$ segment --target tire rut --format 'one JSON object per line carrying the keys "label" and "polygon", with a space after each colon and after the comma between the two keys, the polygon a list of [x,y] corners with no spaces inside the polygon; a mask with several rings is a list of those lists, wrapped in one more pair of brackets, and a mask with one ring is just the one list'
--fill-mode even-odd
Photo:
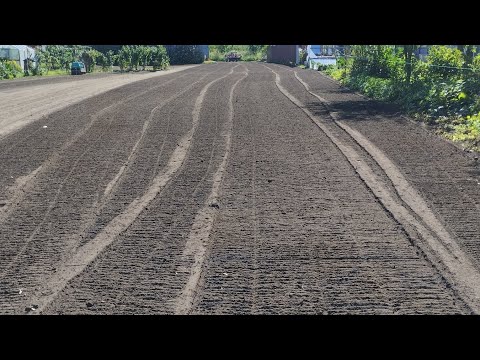
{"label": "tire rut", "polygon": [[231,135],[234,117],[233,100],[234,91],[238,84],[248,76],[248,69],[245,67],[245,75],[236,81],[231,88],[229,92],[228,111],[228,119],[225,128],[222,132],[221,136],[225,139],[222,162],[218,167],[213,177],[213,186],[203,208],[197,213],[183,253],[180,261],[182,265],[178,268],[177,272],[188,272],[189,276],[188,281],[176,301],[175,310],[175,314],[187,314],[191,312],[194,303],[203,266],[206,257],[210,233],[215,220],[216,211],[214,206],[219,207],[218,202],[219,194],[223,176],[230,153],[231,141]]}
{"label": "tire rut", "polygon": [[[113,157],[106,155],[104,151],[111,151],[120,145],[124,146],[132,141],[131,133],[124,132],[123,127],[115,126],[114,130],[109,134],[107,142],[98,140],[108,129],[116,118],[107,112],[102,119],[102,126],[95,125],[90,132],[96,136],[88,135],[86,141],[78,141],[64,151],[64,159],[59,164],[61,168],[51,166],[48,170],[36,175],[37,183],[21,204],[21,211],[14,212],[15,216],[2,225],[2,243],[9,241],[9,245],[0,253],[2,264],[8,267],[4,272],[4,276],[8,276],[8,281],[0,285],[0,292],[8,292],[9,296],[4,297],[4,310],[10,313],[10,304],[15,307],[17,312],[21,312],[21,306],[18,302],[24,302],[26,296],[32,296],[32,286],[49,274],[56,272],[58,263],[65,261],[68,257],[69,252],[73,251],[78,246],[75,242],[75,228],[85,223],[85,217],[94,212],[95,205],[94,194],[89,187],[104,186],[95,181],[96,176],[91,177],[86,184],[84,179],[87,173],[75,169],[89,168],[88,163],[92,164],[91,171],[92,175],[97,171],[104,172],[102,163],[107,165],[113,161],[118,162],[118,157],[121,153]],[[48,191],[42,192],[39,186],[55,187],[55,178],[58,178],[58,189],[53,194],[53,204],[43,201],[39,204],[38,199],[48,195]],[[23,243],[22,238],[28,228],[32,228],[32,235],[28,235],[27,243]],[[70,204],[70,216],[62,214],[61,210],[66,204]],[[24,290],[21,297],[10,289],[22,286]],[[133,120],[140,116],[140,112],[133,108],[130,112]],[[32,215],[40,215],[44,217],[37,222],[32,221]],[[9,282],[14,279],[11,274],[14,269],[17,274],[15,281],[19,286]],[[146,99],[147,103],[158,96],[153,92]],[[71,202],[72,195],[80,195],[79,201]],[[103,152],[97,153],[95,143],[101,148],[106,148]],[[14,255],[18,259],[10,262],[6,259]],[[124,135],[120,137],[118,131],[122,131]],[[192,82],[187,78],[186,85]],[[65,174],[59,177],[54,173]],[[48,206],[45,210],[38,207]],[[167,92],[166,96],[171,96],[171,92]],[[82,186],[78,188],[79,179]],[[81,188],[84,194],[78,193]],[[51,220],[45,220],[50,215]],[[44,265],[37,266],[43,261]],[[131,125],[136,127],[135,123]]]}
{"label": "tire rut", "polygon": [[177,147],[173,152],[165,168],[157,174],[151,187],[145,190],[144,195],[130,203],[120,215],[118,215],[111,221],[91,240],[78,249],[74,255],[62,266],[45,286],[47,290],[42,290],[48,294],[47,296],[39,296],[36,301],[39,305],[39,311],[43,310],[67,284],[71,280],[79,274],[108,246],[122,233],[130,227],[140,214],[162,191],[169,182],[175,177],[182,166],[189,152],[192,143],[193,137],[199,124],[200,111],[204,97],[209,88],[215,83],[232,74],[234,69],[227,74],[216,78],[203,87],[196,100],[192,113],[192,125],[188,132],[178,141]]}
{"label": "tire rut", "polygon": [[[260,64],[248,64],[250,79],[239,88],[239,101],[235,111],[238,116],[233,132],[231,160],[227,168],[220,202],[224,204],[218,214],[211,242],[212,248],[204,270],[204,288],[193,312],[199,314],[250,314],[255,307],[257,313],[268,314],[290,313],[349,314],[436,313],[469,312],[463,301],[448,288],[437,271],[424,259],[395,220],[385,210],[338,148],[318,129],[314,123],[276,88],[274,74]],[[256,152],[255,185],[255,219],[252,215],[253,197],[250,185],[253,177],[251,165],[254,147]],[[251,141],[252,123],[255,127],[255,145]],[[252,233],[258,222],[258,238]],[[258,250],[256,261],[253,255],[256,246]],[[256,275],[259,287],[252,284]],[[259,290],[253,302],[254,289]]]}
{"label": "tire rut", "polygon": [[[463,299],[475,313],[480,312],[480,289],[480,274],[468,258],[462,251],[430,210],[421,197],[402,175],[392,162],[378,149],[359,133],[336,119],[336,123],[352,137],[374,159],[394,185],[398,194],[409,207],[407,208],[395,201],[395,195],[391,193],[377,177],[368,165],[353,148],[341,142],[324,124],[319,121],[311,111],[280,84],[280,75],[270,68],[277,78],[276,83],[282,93],[303,110],[328,137],[335,143],[355,169],[362,179],[386,208],[401,225],[407,224],[414,227],[423,240],[430,248],[427,257],[439,271],[443,271],[443,276],[448,279],[450,284],[455,284],[456,289]],[[321,101],[326,102],[323,98],[311,93],[305,83],[301,82],[308,92],[315,96]],[[422,218],[422,222],[417,221],[417,217]],[[432,252],[436,256],[432,260]],[[443,266],[437,265],[439,260]],[[410,236],[413,240],[416,234]],[[331,114],[336,117],[335,113]]]}

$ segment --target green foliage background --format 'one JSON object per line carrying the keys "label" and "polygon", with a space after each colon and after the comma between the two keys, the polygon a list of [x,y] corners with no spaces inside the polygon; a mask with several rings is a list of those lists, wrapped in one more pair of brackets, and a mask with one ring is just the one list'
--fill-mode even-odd
{"label": "green foliage background", "polygon": [[468,149],[480,150],[479,119],[480,115],[480,55],[476,54],[476,46],[466,45],[453,47],[438,45],[431,46],[424,62],[413,55],[419,45],[355,45],[350,47],[351,56],[339,58],[336,66],[329,66],[325,69],[320,69],[349,87],[377,100],[392,102],[411,115],[435,127],[438,132],[453,140],[462,141]]}
{"label": "green foliage background", "polygon": [[234,51],[241,54],[243,61],[260,61],[266,57],[267,47],[269,45],[209,45],[209,59],[216,61],[225,61],[225,54]]}

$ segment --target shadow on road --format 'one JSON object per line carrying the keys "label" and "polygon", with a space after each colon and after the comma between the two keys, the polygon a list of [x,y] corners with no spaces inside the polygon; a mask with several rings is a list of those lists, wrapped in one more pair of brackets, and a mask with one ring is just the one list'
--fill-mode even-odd
{"label": "shadow on road", "polygon": [[358,100],[329,100],[328,109],[322,102],[318,101],[310,102],[306,104],[307,109],[311,111],[314,115],[328,118],[328,111],[339,113],[343,121],[375,121],[379,122],[386,119],[389,120],[402,122],[406,120],[400,117],[402,114],[401,110],[398,105],[371,100],[360,99]]}

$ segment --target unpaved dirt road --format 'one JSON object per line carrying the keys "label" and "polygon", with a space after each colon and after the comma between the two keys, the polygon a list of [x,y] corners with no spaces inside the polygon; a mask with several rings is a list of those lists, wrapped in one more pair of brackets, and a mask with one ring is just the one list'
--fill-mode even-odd
{"label": "unpaved dirt road", "polygon": [[[53,84],[29,84],[5,89],[10,103],[0,102],[2,110],[0,132],[15,123],[19,125],[0,139],[0,314],[461,314],[480,313],[480,168],[475,158],[383,107],[346,90],[317,72],[259,63],[220,63],[200,66],[131,83],[82,100],[29,122],[28,105],[71,101],[63,88],[46,92],[43,97],[34,98],[35,91]],[[64,81],[65,89],[76,88],[72,82]]]}
{"label": "unpaved dirt road", "polygon": [[97,95],[120,86],[141,80],[164,75],[191,68],[191,64],[181,66],[175,66],[165,71],[120,74],[108,73],[87,74],[82,76],[63,76],[48,78],[28,78],[12,81],[0,81],[0,139],[28,123],[42,118],[55,111],[78,102],[92,96]]}

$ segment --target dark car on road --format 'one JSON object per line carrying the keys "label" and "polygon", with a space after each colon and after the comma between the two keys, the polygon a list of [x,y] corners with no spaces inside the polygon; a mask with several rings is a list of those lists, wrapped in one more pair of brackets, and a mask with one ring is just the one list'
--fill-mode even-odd
{"label": "dark car on road", "polygon": [[71,75],[78,75],[85,74],[86,72],[86,68],[83,62],[73,62],[71,66]]}
{"label": "dark car on road", "polygon": [[241,54],[240,54],[236,52],[231,52],[225,55],[225,61],[228,62],[233,62],[240,61],[241,59]]}

